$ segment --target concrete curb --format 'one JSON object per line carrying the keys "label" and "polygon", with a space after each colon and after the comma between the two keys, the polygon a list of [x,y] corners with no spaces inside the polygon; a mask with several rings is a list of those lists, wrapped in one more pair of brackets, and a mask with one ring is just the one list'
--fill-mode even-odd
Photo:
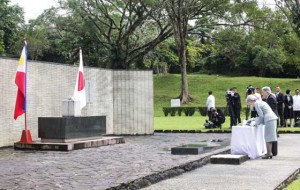
{"label": "concrete curb", "polygon": [[231,130],[223,130],[218,129],[214,130],[209,130],[205,131],[197,130],[156,130],[153,132],[158,133],[231,133]]}
{"label": "concrete curb", "polygon": [[300,174],[300,168],[299,168],[294,172],[287,178],[277,186],[274,190],[281,190],[285,188],[296,179],[298,174]]}
{"label": "concrete curb", "polygon": [[[153,132],[158,133],[231,133],[231,130],[228,129],[224,130],[218,129],[214,129],[216,130],[209,130],[205,131],[197,130],[156,130]],[[278,131],[279,134],[300,134],[300,131]]]}
{"label": "concrete curb", "polygon": [[171,178],[196,169],[205,165],[210,162],[210,157],[217,154],[222,154],[229,153],[230,151],[230,146],[227,146],[220,149],[214,151],[210,154],[202,158],[174,167],[170,169],[151,174],[126,183],[123,183],[117,186],[113,187],[107,188],[107,190],[135,190],[143,188],[159,182],[163,180]]}

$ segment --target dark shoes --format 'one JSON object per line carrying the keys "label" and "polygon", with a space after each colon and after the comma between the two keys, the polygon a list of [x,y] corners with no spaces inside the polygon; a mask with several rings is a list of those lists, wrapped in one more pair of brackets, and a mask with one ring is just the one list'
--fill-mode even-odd
{"label": "dark shoes", "polygon": [[263,156],[262,155],[262,159],[272,159],[272,155],[266,154]]}

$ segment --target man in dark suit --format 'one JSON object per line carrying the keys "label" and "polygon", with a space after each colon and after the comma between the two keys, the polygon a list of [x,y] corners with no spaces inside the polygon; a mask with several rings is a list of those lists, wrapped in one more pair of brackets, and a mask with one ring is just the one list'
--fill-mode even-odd
{"label": "man in dark suit", "polygon": [[275,95],[271,93],[271,91],[270,87],[263,87],[262,90],[263,99],[265,99],[268,104],[276,115],[277,117],[278,115],[277,102],[276,97]]}
{"label": "man in dark suit", "polygon": [[[275,95],[271,93],[271,91],[270,87],[266,87],[268,86],[264,87],[263,86],[262,91],[263,99],[265,99],[266,103],[270,106],[272,110],[276,115],[278,118],[277,103],[276,97]],[[276,156],[278,152],[277,153],[278,149],[277,151],[278,144],[277,146],[277,141],[273,141],[272,144],[272,152],[273,156]],[[277,132],[277,137],[279,137],[278,133]]]}
{"label": "man in dark suit", "polygon": [[277,86],[276,89],[276,94],[275,92],[277,103],[277,108],[278,116],[280,121],[279,123],[281,127],[285,126],[284,122],[283,113],[283,108],[284,96],[281,92],[281,90],[279,86]]}
{"label": "man in dark suit", "polygon": [[241,119],[240,115],[241,109],[241,100],[240,96],[237,91],[237,88],[235,87],[232,88],[233,94],[233,109],[235,117],[236,124],[241,123]]}

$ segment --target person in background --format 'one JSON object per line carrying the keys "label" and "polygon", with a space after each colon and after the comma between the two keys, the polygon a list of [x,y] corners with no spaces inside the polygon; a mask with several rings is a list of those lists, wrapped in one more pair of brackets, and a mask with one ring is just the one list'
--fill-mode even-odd
{"label": "person in background", "polygon": [[282,127],[286,124],[284,124],[283,113],[283,107],[284,97],[279,86],[277,86],[276,89],[276,94],[275,92],[277,103],[277,110],[279,118],[279,126]]}
{"label": "person in background", "polygon": [[241,109],[241,100],[240,96],[237,91],[237,88],[235,87],[232,88],[233,94],[233,109],[235,117],[236,124],[241,123],[241,119],[240,115]]}
{"label": "person in background", "polygon": [[256,89],[255,87],[255,92],[254,95],[259,99],[257,100],[262,100],[262,96],[260,90],[260,88],[258,87]]}
{"label": "person in background", "polygon": [[[257,101],[258,100],[262,101],[261,95],[262,96],[260,93],[260,88],[255,88],[253,95],[257,97]],[[258,115],[257,114],[257,110],[256,112],[255,107],[254,107],[252,108],[251,109],[251,118],[257,117]]]}
{"label": "person in background", "polygon": [[267,87],[263,87],[262,90],[262,100],[263,98],[266,102],[271,108],[276,115],[277,117],[278,115],[277,107],[277,103],[276,96],[275,95],[271,93],[271,91],[270,87],[266,86]]}
{"label": "person in background", "polygon": [[[246,112],[246,120],[248,120],[249,110],[250,112],[250,118],[252,118],[256,117],[257,114],[254,107],[250,107],[247,103]],[[246,92],[246,99],[248,95],[253,94],[254,96],[255,92],[255,89],[252,85],[248,85]]]}
{"label": "person in background", "polygon": [[[284,95],[284,118],[285,120],[284,125],[285,123],[284,127],[288,126],[289,128],[292,124],[293,114],[293,98],[290,94],[291,89],[287,89],[286,91],[286,95]],[[289,123],[288,121],[289,119]]]}
{"label": "person in background", "polygon": [[213,119],[212,118],[212,114],[211,109],[214,108],[215,108],[215,98],[212,94],[212,91],[209,91],[208,93],[208,97],[206,103],[206,105],[207,107],[209,120]]}
{"label": "person in background", "polygon": [[[272,146],[273,142],[277,141],[277,133],[276,135],[277,121],[278,117],[276,115],[269,105],[265,102],[263,101],[257,100],[257,97],[253,95],[248,95],[246,101],[248,105],[255,107],[256,110],[259,116],[255,118],[256,125],[264,124],[265,126],[265,139],[267,150],[267,154],[262,157],[262,159],[272,159],[273,154],[272,153]],[[264,89],[263,87],[263,91],[265,91]]]}
{"label": "person in background", "polygon": [[300,117],[300,96],[299,94],[300,90],[298,89],[295,90],[295,95],[293,97],[293,108],[294,122],[294,126],[297,126],[299,115]]}
{"label": "person in background", "polygon": [[212,114],[212,118],[211,122],[213,122],[215,127],[216,128],[220,128],[221,130],[222,125],[225,121],[225,117],[223,113],[220,109],[212,108],[211,109],[212,113],[210,114]]}

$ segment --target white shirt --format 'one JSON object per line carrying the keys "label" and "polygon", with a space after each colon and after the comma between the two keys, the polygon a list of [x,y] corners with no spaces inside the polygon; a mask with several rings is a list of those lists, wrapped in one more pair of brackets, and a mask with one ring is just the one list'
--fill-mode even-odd
{"label": "white shirt", "polygon": [[287,101],[289,102],[291,99],[291,95],[287,95]]}
{"label": "white shirt", "polygon": [[293,98],[293,111],[300,111],[300,95],[294,95]]}
{"label": "white shirt", "polygon": [[215,107],[215,97],[213,95],[209,95],[207,99],[206,104],[208,111],[210,111],[210,108]]}

